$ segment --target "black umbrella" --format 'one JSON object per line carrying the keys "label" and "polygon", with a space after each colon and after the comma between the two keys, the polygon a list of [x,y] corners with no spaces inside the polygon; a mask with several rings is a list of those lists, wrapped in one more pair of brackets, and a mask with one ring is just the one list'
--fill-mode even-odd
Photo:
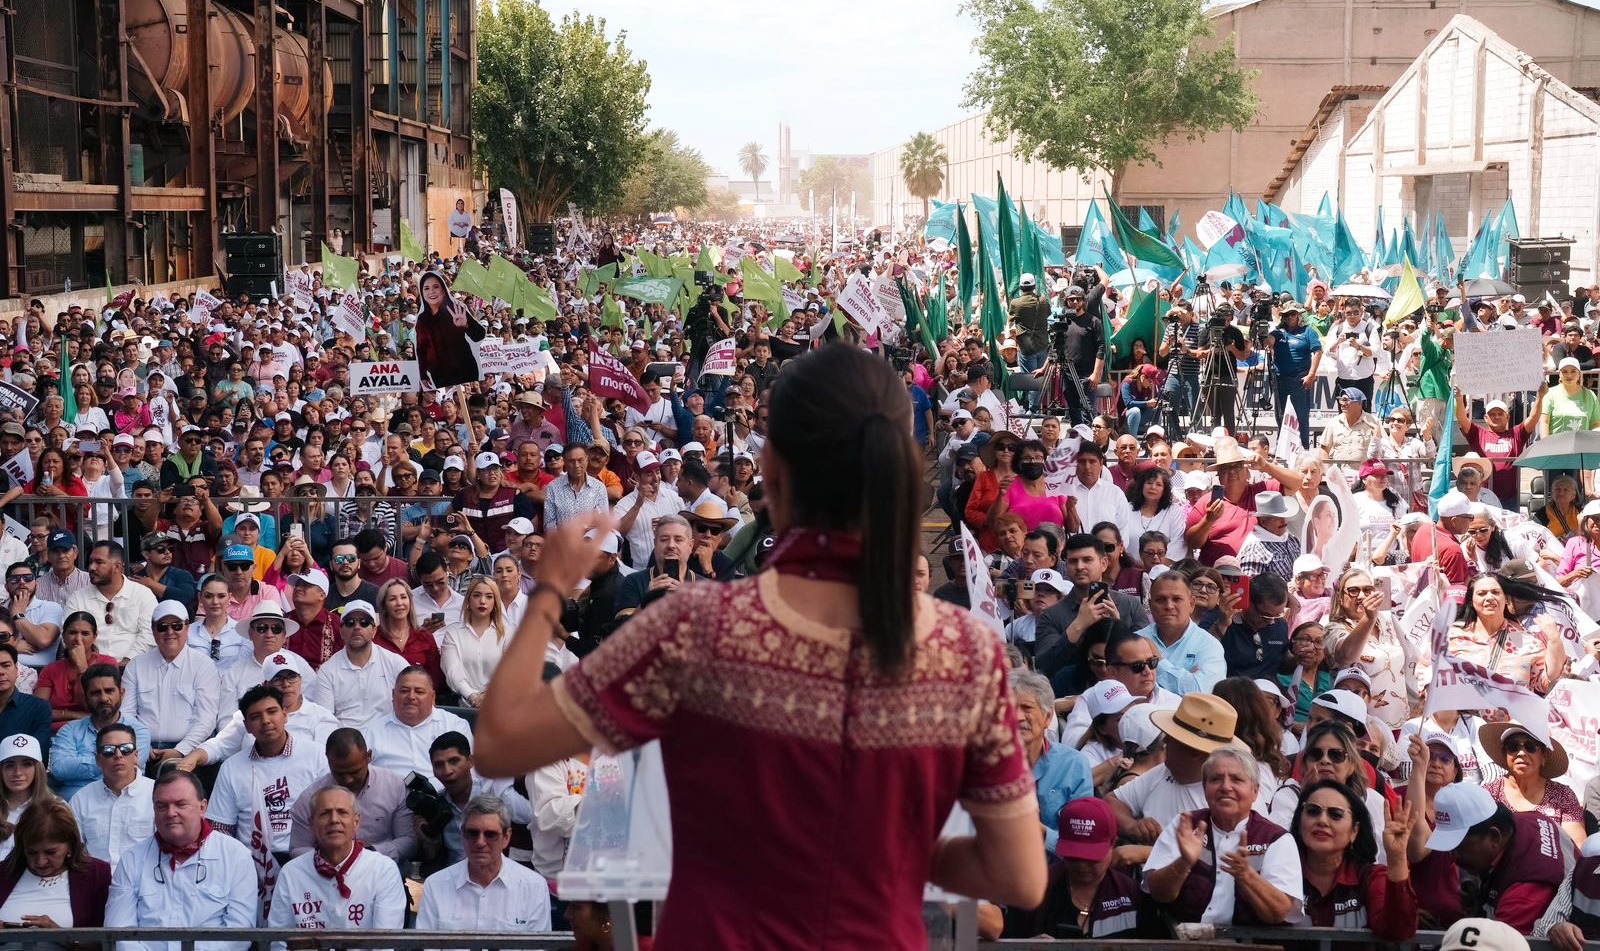
{"label": "black umbrella", "polygon": [[1515,462],[1515,466],[1542,470],[1561,469],[1591,469],[1600,468],[1600,431],[1588,430],[1577,430],[1537,439]]}
{"label": "black umbrella", "polygon": [[1467,281],[1465,285],[1466,294],[1471,297],[1496,297],[1510,295],[1516,293],[1516,287],[1498,279],[1483,277]]}

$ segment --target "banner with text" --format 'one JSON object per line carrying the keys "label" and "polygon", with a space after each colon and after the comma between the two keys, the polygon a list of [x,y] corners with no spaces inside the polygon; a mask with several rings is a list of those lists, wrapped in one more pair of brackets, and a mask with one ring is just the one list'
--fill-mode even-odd
{"label": "banner with text", "polygon": [[873,282],[857,272],[852,274],[844,289],[837,298],[839,306],[856,319],[861,328],[869,333],[878,333],[890,323],[890,315],[874,291]]}
{"label": "banner with text", "polygon": [[352,396],[405,393],[417,393],[422,389],[418,361],[385,361],[381,362],[353,362],[349,364],[349,372]]}
{"label": "banner with text", "polygon": [[993,629],[999,637],[1004,635],[1004,623],[1001,617],[1000,608],[982,551],[968,527],[963,523],[961,527],[961,543],[966,575],[970,609],[978,618]]}
{"label": "banner with text", "polygon": [[353,338],[358,342],[364,340],[366,335],[364,314],[360,295],[354,292],[345,292],[341,297],[339,303],[330,311],[329,318],[336,330]]}
{"label": "banner with text", "polygon": [[0,466],[9,478],[13,487],[29,485],[32,481],[34,476],[34,464],[28,452],[25,448],[12,457],[4,461]]}
{"label": "banner with text", "polygon": [[708,349],[701,375],[712,375],[731,376],[735,373],[737,344],[735,339],[730,337],[715,343]]}
{"label": "banner with text", "polygon": [[1564,679],[1557,682],[1549,694],[1549,730],[1551,739],[1560,742],[1570,757],[1565,782],[1575,789],[1583,789],[1600,769],[1600,712],[1600,684],[1583,680]]}
{"label": "banner with text", "polygon": [[0,383],[0,411],[18,413],[20,419],[25,421],[31,417],[39,402],[38,398],[32,394],[10,383]]}
{"label": "banner with text", "polygon": [[641,413],[647,412],[652,404],[643,386],[624,364],[609,354],[596,348],[591,350],[589,366],[589,386],[593,393],[602,399],[617,398]]}

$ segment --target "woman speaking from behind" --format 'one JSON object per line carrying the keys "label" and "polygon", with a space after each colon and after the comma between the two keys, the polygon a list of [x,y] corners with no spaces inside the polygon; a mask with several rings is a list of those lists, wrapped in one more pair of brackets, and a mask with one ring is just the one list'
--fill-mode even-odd
{"label": "woman speaking from behind", "polygon": [[422,300],[416,325],[417,349],[420,370],[438,388],[479,381],[481,377],[475,352],[467,340],[480,341],[487,335],[484,327],[474,318],[465,304],[452,298],[445,278],[436,271],[427,271],[419,281]]}
{"label": "woman speaking from behind", "polygon": [[[541,682],[542,657],[566,596],[593,563],[599,537],[611,528],[604,512],[576,518],[546,537],[538,586],[492,680],[477,723],[479,771],[509,777],[597,747],[615,753],[659,738],[667,775],[674,846],[672,881],[656,932],[657,951],[729,947],[913,949],[927,945],[921,912],[925,880],[956,893],[1031,909],[1042,901],[1046,877],[1038,810],[998,642],[971,614],[912,592],[924,484],[904,386],[885,362],[841,344],[792,360],[772,389],[770,428],[761,466],[777,543],[760,575],[733,583],[688,585],[652,604],[549,686]],[[976,836],[937,839],[947,813],[958,798],[974,819]]]}

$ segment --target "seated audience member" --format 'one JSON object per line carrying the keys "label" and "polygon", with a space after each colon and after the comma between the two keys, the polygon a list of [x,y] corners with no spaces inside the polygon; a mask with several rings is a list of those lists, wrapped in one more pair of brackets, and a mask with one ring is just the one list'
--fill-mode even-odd
{"label": "seated audience member", "polygon": [[124,695],[121,669],[111,664],[91,666],[80,678],[80,687],[89,716],[63,725],[53,738],[49,768],[52,786],[63,799],[70,801],[78,790],[98,779],[101,773],[99,732],[108,726],[121,725],[133,731],[136,745],[136,765],[143,771],[151,752],[149,730],[123,711]]}
{"label": "seated audience member", "polygon": [[70,806],[89,854],[114,866],[124,853],[143,838],[143,834],[154,826],[154,781],[144,775],[140,765],[136,734],[126,724],[114,723],[99,730],[96,739],[96,755],[100,771],[99,779],[82,787],[71,797]]}
{"label": "seated audience member", "polygon": [[[32,804],[17,820],[16,847],[0,868],[0,920],[12,927],[35,929],[96,928],[103,926],[112,873],[111,864],[89,853],[80,838],[78,825],[68,805],[53,797]],[[35,939],[17,942],[17,946],[49,947],[47,934]]]}
{"label": "seated audience member", "polygon": [[413,665],[404,669],[394,682],[389,708],[369,719],[360,728],[373,755],[372,763],[402,776],[413,771],[427,777],[431,773],[430,747],[439,736],[450,731],[470,736],[471,728],[459,715],[436,708],[433,681],[425,668]]}
{"label": "seated audience member", "polygon": [[340,785],[319,789],[311,803],[313,850],[292,859],[279,870],[266,926],[275,929],[326,930],[400,930],[403,926],[408,900],[400,872],[393,860],[376,850],[366,847],[359,837],[361,816],[355,795]]}
{"label": "seated audience member", "polygon": [[328,736],[324,748],[329,770],[328,774],[307,788],[291,810],[290,852],[297,856],[312,849],[311,801],[314,794],[322,789],[338,785],[356,796],[358,807],[364,817],[361,834],[363,843],[390,858],[403,867],[416,853],[417,841],[414,817],[406,802],[405,777],[372,764],[372,755],[360,730],[342,726]]}
{"label": "seated audience member", "polygon": [[1459,868],[1477,877],[1480,886],[1465,906],[1466,914],[1490,917],[1510,925],[1522,934],[1542,938],[1564,921],[1571,904],[1571,874],[1576,861],[1575,850],[1556,821],[1538,812],[1513,812],[1482,787],[1458,782],[1440,791],[1435,798],[1436,825],[1426,844],[1432,852],[1449,852]]}
{"label": "seated audience member", "polygon": [[511,838],[511,812],[505,803],[492,795],[477,795],[463,809],[462,830],[465,859],[427,878],[417,919],[417,930],[516,933],[547,932],[551,927],[549,885],[541,874],[507,859],[503,853]]}
{"label": "seated audience member", "polygon": [[1061,743],[1052,743],[1046,733],[1056,696],[1048,680],[1036,672],[1018,669],[1010,672],[1010,683],[1015,697],[1020,736],[1035,782],[1041,818],[1045,828],[1045,845],[1053,849],[1057,834],[1054,822],[1062,807],[1071,800],[1094,795],[1090,764],[1086,757],[1076,749]]}
{"label": "seated audience member", "polygon": [[1312,926],[1370,930],[1383,941],[1408,941],[1418,927],[1418,898],[1411,885],[1406,847],[1410,831],[1410,819],[1404,811],[1389,814],[1384,822],[1385,852],[1390,858],[1387,865],[1378,862],[1374,827],[1362,798],[1338,780],[1319,780],[1306,788],[1291,822],[1291,831],[1299,850],[1305,889],[1305,914]]}
{"label": "seated audience member", "polygon": [[1260,770],[1252,755],[1241,749],[1226,745],[1207,755],[1202,768],[1206,808],[1180,814],[1166,823],[1147,859],[1143,888],[1154,900],[1169,908],[1176,921],[1216,924],[1282,924],[1300,915],[1304,885],[1299,854],[1294,838],[1253,809],[1260,782]]}

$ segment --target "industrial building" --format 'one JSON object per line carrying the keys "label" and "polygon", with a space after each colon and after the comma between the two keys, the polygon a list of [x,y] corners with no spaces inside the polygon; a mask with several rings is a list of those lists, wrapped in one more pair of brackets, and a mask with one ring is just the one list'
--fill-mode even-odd
{"label": "industrial building", "polygon": [[469,94],[474,80],[475,0],[17,0],[0,11],[0,46],[6,82],[0,96],[0,213],[6,226],[0,248],[0,300],[91,286],[183,282],[226,273],[225,234],[273,232],[285,264],[317,260],[324,240],[350,253],[395,247],[400,216],[435,246],[447,245],[446,219],[457,197],[473,205]]}

